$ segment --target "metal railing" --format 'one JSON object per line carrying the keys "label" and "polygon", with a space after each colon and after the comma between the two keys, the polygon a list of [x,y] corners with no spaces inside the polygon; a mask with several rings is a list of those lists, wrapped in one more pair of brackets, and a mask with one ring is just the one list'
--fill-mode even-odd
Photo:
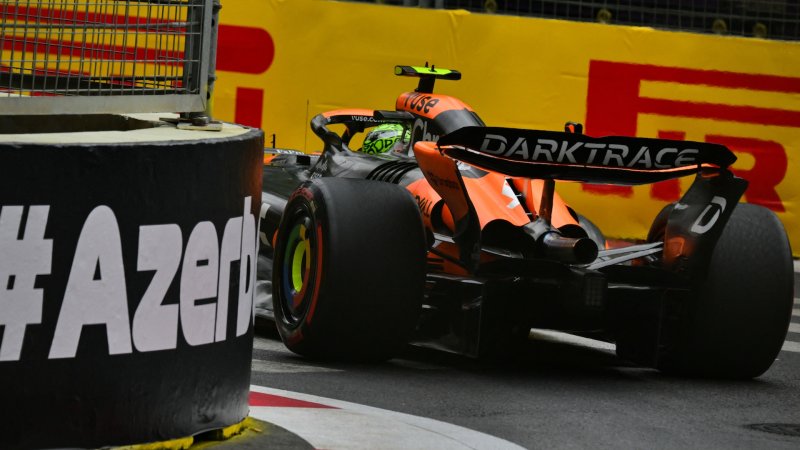
{"label": "metal railing", "polygon": [[516,15],[639,26],[646,26],[663,29],[704,33],[710,33],[785,40],[800,40],[800,3],[796,0],[571,0],[350,0],[363,2],[448,9],[465,9],[473,12]]}
{"label": "metal railing", "polygon": [[213,71],[212,46],[217,41],[211,17],[217,12],[213,0],[0,0],[0,114],[118,113],[145,112],[190,112],[206,110],[210,70]]}

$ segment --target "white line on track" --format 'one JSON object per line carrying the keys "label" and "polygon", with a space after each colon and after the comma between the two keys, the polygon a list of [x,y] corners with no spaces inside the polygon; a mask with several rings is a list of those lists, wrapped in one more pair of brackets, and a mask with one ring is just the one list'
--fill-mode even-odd
{"label": "white line on track", "polygon": [[785,341],[782,347],[782,351],[786,351],[791,352],[800,353],[800,342],[789,341]]}
{"label": "white line on track", "polygon": [[[800,353],[800,342],[797,342],[788,340],[783,343],[782,351]],[[792,316],[796,317],[800,317],[800,297],[794,297],[794,308],[792,311]],[[791,322],[789,326],[789,333],[800,333],[800,324]],[[795,273],[800,274],[800,259],[796,259],[793,263]]]}
{"label": "white line on track", "polygon": [[397,450],[431,448],[447,450],[486,449],[523,449],[520,446],[496,437],[444,422],[397,412],[316,396],[256,386],[251,386],[251,391],[259,392],[328,406],[333,408],[271,407],[250,407],[250,416],[275,424],[297,434],[317,449],[374,449]]}

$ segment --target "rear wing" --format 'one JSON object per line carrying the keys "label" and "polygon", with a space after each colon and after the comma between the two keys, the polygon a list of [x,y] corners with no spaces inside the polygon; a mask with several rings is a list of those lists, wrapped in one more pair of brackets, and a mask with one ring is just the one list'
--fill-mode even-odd
{"label": "rear wing", "polygon": [[727,148],[719,144],[648,138],[609,136],[597,138],[574,133],[494,127],[472,127],[461,128],[440,138],[437,143],[441,152],[450,157],[484,169],[502,173],[511,176],[625,185],[634,185],[652,183],[696,173],[702,169],[714,169],[725,170],[736,160],[736,156]]}
{"label": "rear wing", "polygon": [[[705,278],[713,250],[733,210],[747,187],[747,181],[735,176],[728,168],[736,159],[735,155],[723,145],[685,141],[611,136],[596,138],[580,134],[493,127],[464,127],[441,137],[437,142],[421,141],[414,144],[414,151],[423,174],[445,202],[453,215],[455,230],[453,238],[459,248],[460,259],[468,270],[474,270],[479,266],[480,222],[464,183],[458,161],[510,176],[546,179],[539,205],[551,205],[555,180],[561,180],[630,185],[650,183],[696,173],[694,182],[675,205],[667,220],[663,252],[663,267],[690,279],[701,280]],[[544,207],[538,222],[549,227],[549,207]]]}

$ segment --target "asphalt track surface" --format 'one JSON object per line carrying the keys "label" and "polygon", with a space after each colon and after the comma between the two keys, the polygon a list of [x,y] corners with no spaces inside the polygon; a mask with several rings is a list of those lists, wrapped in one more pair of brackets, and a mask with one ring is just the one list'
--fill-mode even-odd
{"label": "asphalt track surface", "polygon": [[[377,449],[630,448],[675,449],[679,448],[800,449],[800,299],[796,299],[793,317],[786,343],[770,371],[753,381],[704,380],[669,377],[651,369],[636,367],[615,357],[613,345],[535,329],[528,350],[511,363],[489,365],[449,354],[415,348],[386,363],[365,365],[309,362],[289,352],[269,330],[258,332],[253,351],[251,416],[288,431],[295,440],[275,441],[274,448]],[[795,296],[800,297],[800,264],[795,263]]]}

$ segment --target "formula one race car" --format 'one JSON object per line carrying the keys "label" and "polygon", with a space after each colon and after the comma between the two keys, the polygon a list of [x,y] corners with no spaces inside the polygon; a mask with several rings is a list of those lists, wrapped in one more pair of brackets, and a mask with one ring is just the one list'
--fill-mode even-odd
{"label": "formula one race car", "polygon": [[[273,319],[287,348],[310,358],[377,360],[389,358],[409,342],[477,357],[504,356],[526,341],[532,327],[560,330],[614,342],[621,357],[671,373],[740,378],[756,377],[768,369],[780,350],[788,328],[793,302],[793,265],[787,236],[776,215],[759,206],[737,203],[748,184],[727,169],[737,159],[726,147],[717,144],[628,137],[591,137],[583,134],[580,124],[568,123],[564,132],[489,127],[461,100],[433,92],[435,79],[460,80],[460,72],[426,67],[396,66],[396,75],[419,77],[417,90],[399,95],[394,111],[356,109],[331,111],[312,118],[311,127],[324,146],[320,154],[271,149],[265,151],[256,310],[258,316]],[[680,201],[666,206],[654,219],[646,240],[611,247],[599,229],[564,202],[554,190],[556,180],[632,185],[654,182],[694,174],[696,179]],[[406,133],[392,151],[370,154],[359,142],[366,132],[389,123]]]}

